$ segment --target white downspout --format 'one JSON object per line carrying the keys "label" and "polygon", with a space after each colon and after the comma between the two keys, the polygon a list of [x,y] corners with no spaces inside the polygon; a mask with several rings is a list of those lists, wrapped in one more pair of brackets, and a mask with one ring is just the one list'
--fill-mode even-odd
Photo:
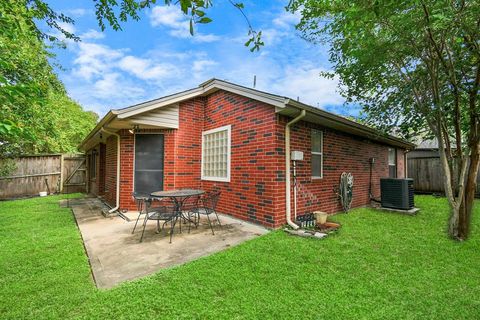
{"label": "white downspout", "polygon": [[117,157],[116,188],[116,206],[107,212],[112,213],[118,210],[120,205],[120,154],[120,136],[116,133],[107,130],[102,127],[100,130],[105,133],[108,134],[116,136],[117,140]]}
{"label": "white downspout", "polygon": [[290,150],[290,127],[300,120],[305,117],[307,111],[302,110],[299,115],[292,120],[286,124],[285,131],[285,156],[286,162],[285,160],[286,176],[286,190],[285,188],[286,196],[286,219],[288,224],[294,229],[298,229],[300,227],[294,223],[291,219],[291,184],[290,161],[291,157]]}

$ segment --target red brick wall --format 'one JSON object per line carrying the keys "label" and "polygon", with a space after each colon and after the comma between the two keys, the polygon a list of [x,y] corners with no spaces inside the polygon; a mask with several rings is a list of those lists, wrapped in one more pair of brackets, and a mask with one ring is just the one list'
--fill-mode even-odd
{"label": "red brick wall", "polygon": [[274,226],[278,213],[275,209],[274,199],[278,193],[284,177],[281,160],[283,151],[277,149],[278,145],[275,133],[277,125],[277,119],[272,106],[234,94],[220,91],[207,97],[205,109],[205,123],[204,130],[208,130],[231,124],[231,182],[202,181],[202,188],[206,190],[218,189],[222,192],[217,211],[230,214],[236,217],[260,223],[270,227]]}
{"label": "red brick wall", "polygon": [[104,198],[106,202],[112,206],[116,206],[116,185],[117,151],[117,141],[115,136],[111,136],[107,138],[106,143],[105,171],[105,193]]}
{"label": "red brick wall", "polygon": [[405,178],[405,150],[401,149],[397,149],[397,178]]}
{"label": "red brick wall", "polygon": [[[97,175],[94,179],[90,170],[91,164],[93,160],[94,155],[93,154],[93,150],[98,150],[98,146],[96,146],[88,151],[87,154],[87,161],[88,175],[87,179],[89,186],[89,193],[96,195],[99,195],[99,184],[97,183],[98,175],[99,177],[98,170],[98,155],[96,156],[97,164]],[[94,151],[97,152],[99,151]]]}
{"label": "red brick wall", "polygon": [[[219,91],[204,98],[193,99],[180,104],[179,130],[148,130],[148,132],[162,133],[165,137],[164,173],[164,190],[191,187],[207,190],[217,189],[223,191],[217,211],[273,227],[278,227],[285,223],[285,144],[284,137],[285,125],[288,119],[276,115],[272,106],[231,93]],[[343,171],[351,172],[354,176],[354,199],[353,206],[362,206],[368,204],[369,157],[376,157],[373,176],[373,195],[379,198],[379,177],[388,176],[388,147],[360,138],[301,122],[292,129],[292,150],[304,150],[305,160],[298,163],[298,175],[300,187],[298,209],[299,214],[316,210],[322,210],[332,213],[342,210],[333,189],[338,186],[340,175]],[[201,136],[203,131],[226,125],[232,125],[231,182],[200,181],[201,159]],[[134,136],[125,129],[120,131],[121,139],[121,192],[120,209],[136,210],[132,197],[134,174]],[[310,132],[313,127],[324,131],[324,179],[312,180],[310,164]],[[115,205],[116,151],[116,137],[109,137],[106,142],[105,189],[105,198],[111,205]],[[403,151],[398,149],[398,176],[403,176]]]}
{"label": "red brick wall", "polygon": [[[105,155],[106,157],[105,150],[105,144],[101,143],[91,149],[87,151],[87,156],[88,162],[91,161],[92,157],[93,150],[96,150],[96,177],[92,179],[90,177],[91,173],[88,170],[88,178],[87,176],[89,187],[89,193],[96,195],[101,195],[100,196],[104,194],[105,186]],[[91,164],[87,163],[89,169]]]}
{"label": "red brick wall", "polygon": [[120,161],[121,165],[120,174],[120,209],[128,209],[129,205],[132,201],[132,197],[134,178],[134,135],[129,132],[129,131],[125,129],[118,132],[120,136]]}
{"label": "red brick wall", "polygon": [[204,110],[205,98],[196,98],[179,104],[179,130],[174,130],[175,136],[174,161],[175,165],[173,169],[174,175],[174,188],[201,188],[200,174],[201,160],[201,139],[204,128]]}
{"label": "red brick wall", "polygon": [[[372,192],[375,198],[380,198],[380,177],[388,177],[388,146],[373,142],[365,139],[304,122],[300,123],[292,129],[291,140],[291,150],[304,151],[304,161],[297,161],[298,194],[297,199],[297,213],[302,214],[318,210],[334,213],[343,210],[334,189],[338,187],[342,172],[352,173],[354,180],[352,207],[364,206],[369,204],[370,158],[375,157],[372,173]],[[313,179],[311,175],[311,129],[321,130],[323,134],[323,179]],[[398,149],[398,167],[399,177],[403,175],[403,158],[400,162],[400,154],[402,158],[404,150]],[[293,190],[292,192],[292,215],[293,213]]]}
{"label": "red brick wall", "polygon": [[106,159],[106,145],[100,142],[99,147],[99,154],[97,172],[98,190],[98,194],[96,195],[104,195],[105,191],[105,181]]}

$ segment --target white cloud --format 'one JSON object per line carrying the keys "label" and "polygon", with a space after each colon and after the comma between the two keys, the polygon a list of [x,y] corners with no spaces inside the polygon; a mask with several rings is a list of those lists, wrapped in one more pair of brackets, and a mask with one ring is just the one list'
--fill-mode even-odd
{"label": "white cloud", "polygon": [[175,6],[154,6],[149,15],[151,25],[155,27],[160,26],[166,26],[173,29],[183,29],[188,26],[188,22],[185,17],[179,9]]}
{"label": "white cloud", "polygon": [[293,26],[294,26],[300,22],[301,16],[299,12],[297,12],[294,14],[287,12],[282,12],[281,14],[272,20],[272,23],[276,26],[285,29],[287,29]]}
{"label": "white cloud", "polygon": [[122,80],[122,74],[115,72],[105,74],[98,80],[93,84],[93,89],[92,94],[97,97],[102,98],[107,98],[111,99],[126,96],[132,97],[133,96],[139,97],[143,95],[145,91],[141,88],[132,86],[127,82],[129,81]]}
{"label": "white cloud", "polygon": [[320,72],[325,71],[324,69],[312,67],[302,67],[300,64],[292,67],[287,67],[284,72],[284,77],[281,78],[273,83],[269,84],[270,90],[282,95],[296,99],[298,96],[301,101],[316,107],[321,107],[329,105],[338,105],[343,104],[344,99],[337,90],[339,82],[337,78],[333,79],[328,79],[320,76]]}
{"label": "white cloud", "polygon": [[76,29],[73,24],[69,23],[62,22],[58,22],[59,27],[64,30],[70,33],[75,33],[76,31]]}
{"label": "white cloud", "polygon": [[283,30],[271,28],[264,28],[266,29],[262,29],[262,40],[265,44],[262,49],[266,47],[270,47],[275,46],[282,42],[285,43],[285,39],[290,35],[289,32]]}
{"label": "white cloud", "polygon": [[[61,31],[56,29],[52,29],[52,32],[48,34],[55,37],[58,39],[66,44],[73,43],[75,42],[71,39],[66,38],[66,37]],[[63,30],[72,34],[75,34],[76,30],[75,26],[73,24],[62,22],[58,22],[58,27]]]}
{"label": "white cloud", "polygon": [[200,33],[196,32],[192,38],[193,43],[194,42],[201,43],[207,43],[214,42],[218,41],[222,39],[221,37],[213,34],[204,34]]}
{"label": "white cloud", "polygon": [[144,59],[132,56],[125,56],[120,60],[118,65],[121,69],[134,75],[139,79],[148,80],[160,80],[164,78],[168,78],[176,76],[178,73],[177,68],[173,64],[165,63],[156,63],[148,59]]}
{"label": "white cloud", "polygon": [[172,54],[167,60],[164,56],[138,56],[127,53],[131,50],[127,48],[115,49],[107,45],[89,42],[87,38],[83,42],[71,43],[70,52],[75,56],[70,74],[64,80],[72,96],[88,109],[96,111],[102,115],[111,108],[120,108],[153,98],[162,95],[157,93],[161,89],[162,93],[165,89],[162,82],[174,82],[182,77],[180,69],[173,63],[164,60],[173,61],[180,59],[187,61],[195,56],[186,54],[176,55]]}
{"label": "white cloud", "polygon": [[[196,33],[194,37],[190,36],[188,30],[188,18],[183,15],[177,6],[168,7],[156,5],[148,14],[151,25],[160,28],[165,28],[165,32],[179,39],[191,38],[186,47],[182,42],[169,37],[163,37],[156,47],[152,44],[146,51],[141,51],[142,46],[137,46],[139,39],[122,39],[122,48],[115,48],[106,44],[109,39],[105,38],[103,33],[88,28],[82,35],[84,41],[71,44],[69,52],[73,57],[71,72],[62,76],[72,97],[91,110],[95,110],[102,115],[111,108],[120,108],[194,87],[209,78],[214,77],[251,87],[253,82],[253,76],[257,75],[257,89],[290,97],[312,105],[333,110],[345,100],[337,93],[338,80],[321,78],[319,73],[330,68],[326,59],[328,53],[326,48],[309,44],[297,36],[293,27],[296,22],[290,14],[279,14],[270,19],[265,25],[259,25],[258,29],[263,31],[266,46],[258,53],[252,53],[244,47],[245,37],[245,30],[241,29],[238,33],[226,34],[222,36]],[[224,39],[213,46],[200,43]],[[156,32],[150,29],[151,34],[145,34],[146,39]]]}
{"label": "white cloud", "polygon": [[115,61],[123,56],[123,50],[116,50],[104,45],[86,42],[78,43],[77,57],[73,62],[76,67],[74,69],[74,74],[86,80],[90,80],[93,76],[102,74],[108,71],[112,68],[112,61]]}
{"label": "white cloud", "polygon": [[190,23],[188,18],[183,13],[178,6],[173,5],[171,6],[154,6],[148,16],[153,27],[165,27],[169,29],[169,35],[177,38],[190,39],[194,42],[201,43],[206,43],[218,41],[222,38],[221,37],[213,34],[205,34],[195,31],[194,37],[190,33]]}
{"label": "white cloud", "polygon": [[198,61],[194,61],[192,69],[195,73],[199,73],[203,72],[206,68],[217,65],[217,64],[215,61],[211,60],[196,60]]}
{"label": "white cloud", "polygon": [[81,40],[96,40],[105,38],[105,34],[96,30],[92,29],[89,29],[89,30],[79,36]]}
{"label": "white cloud", "polygon": [[76,18],[79,18],[85,15],[89,12],[89,10],[82,8],[76,8],[72,9],[69,9],[65,11],[65,13],[68,17],[69,16]]}

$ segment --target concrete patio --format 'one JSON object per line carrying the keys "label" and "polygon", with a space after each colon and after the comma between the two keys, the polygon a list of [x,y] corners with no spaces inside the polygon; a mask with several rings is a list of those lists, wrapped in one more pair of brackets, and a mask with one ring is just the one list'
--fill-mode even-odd
{"label": "concrete patio", "polygon": [[[69,205],[72,209],[82,236],[92,269],[93,275],[98,288],[110,288],[124,281],[136,279],[155,272],[161,269],[185,263],[222,250],[267,233],[268,229],[223,215],[219,216],[223,227],[214,226],[215,235],[212,234],[207,222],[202,220],[198,229],[192,228],[188,234],[188,225],[182,225],[182,234],[176,226],[172,244],[169,243],[169,236],[167,231],[156,233],[156,224],[153,220],[148,222],[143,242],[139,243],[142,227],[138,225],[134,235],[132,231],[135,221],[127,221],[117,216],[105,218],[101,212],[103,205],[99,199],[95,198],[69,200]],[[128,217],[137,216],[129,212]]]}

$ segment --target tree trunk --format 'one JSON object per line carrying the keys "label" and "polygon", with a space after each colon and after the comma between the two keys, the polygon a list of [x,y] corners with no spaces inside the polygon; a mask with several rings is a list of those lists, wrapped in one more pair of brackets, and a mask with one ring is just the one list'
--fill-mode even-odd
{"label": "tree trunk", "polygon": [[[480,160],[479,146],[478,143],[472,143],[471,147],[471,152],[469,156],[469,165],[466,178],[465,191],[463,198],[457,200],[461,202],[458,209],[452,207],[452,211],[450,220],[449,231],[451,237],[457,240],[463,240],[468,239],[470,223],[475,197],[477,182],[477,176],[479,168]],[[456,213],[455,210],[459,210]]]}

